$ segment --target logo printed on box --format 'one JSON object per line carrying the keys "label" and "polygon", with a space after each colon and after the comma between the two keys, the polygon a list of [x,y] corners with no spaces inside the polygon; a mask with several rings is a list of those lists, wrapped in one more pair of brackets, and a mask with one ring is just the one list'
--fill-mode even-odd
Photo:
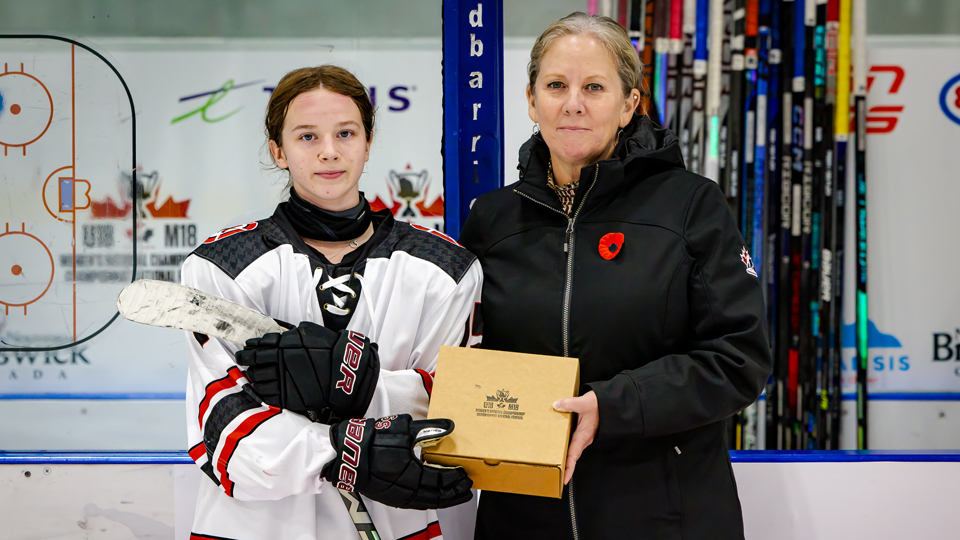
{"label": "logo printed on box", "polygon": [[495,395],[487,395],[482,408],[476,408],[477,417],[495,417],[511,419],[523,420],[524,412],[520,410],[517,397],[509,397],[509,390],[497,390]]}

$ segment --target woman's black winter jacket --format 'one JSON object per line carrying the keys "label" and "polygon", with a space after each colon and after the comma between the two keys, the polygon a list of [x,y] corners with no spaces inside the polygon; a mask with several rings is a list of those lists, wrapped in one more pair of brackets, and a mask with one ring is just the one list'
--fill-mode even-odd
{"label": "woman's black winter jacket", "polygon": [[[583,393],[594,390],[599,402],[599,427],[595,439],[578,460],[573,478],[560,500],[489,492],[481,493],[476,539],[547,538],[730,539],[743,538],[742,514],[726,444],[723,420],[757,400],[772,367],[761,287],[723,194],[714,182],[685,170],[675,134],[655,127],[649,119],[636,115],[616,146],[614,157],[583,168],[570,219],[562,211],[556,195],[546,186],[547,146],[537,134],[520,149],[520,181],[477,198],[459,240],[480,259],[484,272],[482,299],[483,349],[579,357]],[[616,256],[608,260],[599,255],[602,236],[622,232],[624,240]]]}

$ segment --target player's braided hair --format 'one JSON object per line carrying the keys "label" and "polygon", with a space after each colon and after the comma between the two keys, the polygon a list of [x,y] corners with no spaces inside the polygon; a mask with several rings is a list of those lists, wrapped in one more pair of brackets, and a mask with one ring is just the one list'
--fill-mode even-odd
{"label": "player's braided hair", "polygon": [[272,141],[281,146],[281,134],[286,115],[292,101],[300,94],[321,88],[343,95],[352,99],[359,109],[365,133],[365,137],[368,142],[372,140],[375,116],[374,108],[366,89],[353,74],[341,67],[332,65],[320,65],[322,66],[300,68],[287,73],[278,83],[272,93],[267,107],[265,119],[265,133],[268,141]]}

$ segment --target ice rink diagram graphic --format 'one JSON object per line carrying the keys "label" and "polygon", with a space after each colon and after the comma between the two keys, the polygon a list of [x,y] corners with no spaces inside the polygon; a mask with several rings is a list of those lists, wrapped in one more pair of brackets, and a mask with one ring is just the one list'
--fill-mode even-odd
{"label": "ice rink diagram graphic", "polygon": [[8,222],[5,232],[0,234],[0,268],[7,270],[14,281],[23,277],[23,284],[18,287],[4,287],[5,298],[0,300],[0,305],[4,306],[5,315],[9,315],[11,307],[22,308],[25,316],[28,306],[43,297],[49,289],[54,277],[54,264],[53,257],[48,247],[37,237],[25,231],[25,224],[21,224],[21,230],[11,230]]}
{"label": "ice rink diagram graphic", "polygon": [[27,147],[42,137],[49,128],[53,118],[53,99],[48,88],[37,77],[25,72],[22,62],[18,71],[13,71],[6,62],[3,72],[0,76],[0,88],[4,89],[0,103],[0,144],[3,148],[4,155],[8,154],[10,148],[22,148],[22,152],[26,156]]}
{"label": "ice rink diagram graphic", "polygon": [[0,36],[0,147],[0,277],[0,350],[51,350],[72,347],[98,334],[116,318],[115,298],[118,291],[133,278],[136,264],[136,236],[108,235],[110,244],[85,242],[82,237],[96,227],[136,227],[136,214],[104,224],[91,225],[91,204],[98,192],[114,189],[124,172],[135,194],[135,118],[132,97],[118,70],[102,55],[84,44],[54,36]]}

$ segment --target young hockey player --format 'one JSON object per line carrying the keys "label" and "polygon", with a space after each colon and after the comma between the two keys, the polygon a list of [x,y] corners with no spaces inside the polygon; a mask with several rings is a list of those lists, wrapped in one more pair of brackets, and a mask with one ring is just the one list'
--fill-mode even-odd
{"label": "young hockey player", "polygon": [[267,219],[225,229],[209,238],[187,258],[182,268],[183,284],[250,307],[286,323],[292,330],[248,341],[245,348],[197,334],[187,334],[190,356],[187,395],[190,454],[209,478],[201,483],[191,538],[242,539],[356,539],[357,531],[338,488],[359,493],[382,539],[440,537],[436,510],[469,501],[471,483],[462,469],[424,466],[412,449],[421,440],[445,435],[454,428],[449,420],[424,420],[440,345],[476,345],[481,338],[472,317],[480,297],[482,272],[474,256],[440,232],[394,220],[388,210],[374,213],[358,188],[373,136],[374,110],[364,87],[351,73],[334,65],[294,70],[281,79],[269,101],[265,123],[272,159],[290,175],[290,197]]}

